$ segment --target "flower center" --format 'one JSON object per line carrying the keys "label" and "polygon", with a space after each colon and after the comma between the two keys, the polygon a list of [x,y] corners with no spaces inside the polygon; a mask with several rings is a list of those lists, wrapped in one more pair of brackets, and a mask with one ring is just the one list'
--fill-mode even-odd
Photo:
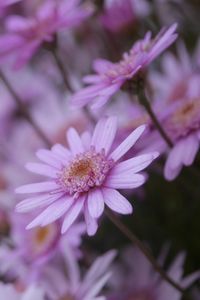
{"label": "flower center", "polygon": [[58,183],[62,186],[62,189],[67,192],[71,195],[78,195],[79,193],[86,192],[91,188],[102,185],[105,179],[106,175],[113,165],[113,160],[107,158],[103,149],[99,152],[96,152],[94,147],[91,147],[90,150],[83,153],[77,154],[75,158],[71,161],[69,165],[63,168],[59,175],[58,179]]}
{"label": "flower center", "polygon": [[43,227],[37,227],[31,230],[30,240],[29,244],[30,248],[30,255],[32,252],[32,256],[35,257],[40,256],[44,254],[55,246],[59,238],[60,227],[58,223],[57,224],[56,222]]}
{"label": "flower center", "polygon": [[190,100],[186,102],[181,103],[181,106],[180,106],[173,112],[169,118],[166,123],[167,129],[170,133],[172,136],[179,137],[184,136],[187,134],[200,128],[200,99],[196,98]]}

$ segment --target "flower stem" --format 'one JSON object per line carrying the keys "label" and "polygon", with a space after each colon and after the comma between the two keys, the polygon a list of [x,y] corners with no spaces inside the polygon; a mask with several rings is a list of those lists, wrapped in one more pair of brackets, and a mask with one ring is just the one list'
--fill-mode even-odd
{"label": "flower stem", "polygon": [[138,98],[140,103],[143,105],[150,116],[155,126],[159,132],[162,137],[170,148],[174,147],[173,146],[173,144],[171,140],[165,131],[160,123],[151,107],[151,106],[147,98],[143,89],[139,89],[138,94]]}
{"label": "flower stem", "polygon": [[30,113],[27,109],[25,105],[23,103],[21,99],[17,94],[2,71],[0,71],[0,78],[4,84],[7,88],[11,95],[12,95],[13,99],[17,105],[18,108],[20,113],[23,117],[32,127],[44,143],[49,147],[51,146],[51,142],[50,141],[39,126],[36,124],[32,117]]}
{"label": "flower stem", "polygon": [[57,66],[59,70],[62,77],[64,83],[67,89],[68,90],[72,93],[73,93],[73,89],[70,84],[67,76],[66,71],[60,58],[57,52],[57,49],[55,47],[51,47],[51,52],[53,56]]}
{"label": "flower stem", "polygon": [[155,270],[160,274],[160,276],[172,286],[179,291],[179,292],[184,293],[185,291],[182,287],[171,278],[170,278],[164,270],[160,267],[155,259],[152,255],[148,248],[144,245],[130,229],[109,209],[106,209],[106,212],[107,216],[114,225],[129,239],[132,243],[137,245],[137,246],[149,261],[152,265]]}

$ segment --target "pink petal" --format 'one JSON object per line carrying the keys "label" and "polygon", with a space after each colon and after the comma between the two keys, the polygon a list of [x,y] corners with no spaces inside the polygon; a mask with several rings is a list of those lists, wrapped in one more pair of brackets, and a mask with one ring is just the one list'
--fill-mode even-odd
{"label": "pink petal", "polygon": [[124,189],[130,189],[138,187],[144,184],[145,182],[145,176],[144,176],[140,174],[134,174],[130,171],[128,171],[123,173],[123,177],[121,173],[117,174],[108,176],[108,177],[104,185],[105,186],[109,188]]}
{"label": "pink petal", "polygon": [[26,227],[26,229],[30,229],[37,226],[45,226],[55,221],[61,217],[70,207],[73,203],[73,199],[74,198],[65,196],[63,197],[52,204],[48,207],[37,217]]}
{"label": "pink petal", "polygon": [[59,189],[59,186],[55,183],[57,182],[51,181],[46,181],[48,182],[43,182],[30,184],[24,185],[16,189],[15,192],[18,193],[22,194],[27,193],[33,193],[46,192],[50,192]]}
{"label": "pink petal", "polygon": [[190,135],[187,139],[187,144],[185,144],[185,150],[183,160],[183,164],[187,166],[190,166],[193,162],[197,153],[197,152],[199,148],[199,143],[198,138],[194,135]]}
{"label": "pink petal", "polygon": [[110,117],[108,118],[104,118],[99,121],[96,126],[94,132],[92,139],[91,144],[95,146],[96,151],[100,151],[105,148],[105,152],[107,155],[112,145],[116,134],[117,126],[117,118],[115,117]]}
{"label": "pink petal", "polygon": [[86,225],[87,232],[89,236],[91,236],[95,235],[96,232],[98,228],[98,225],[96,219],[92,218],[90,214],[89,215],[88,206],[86,202],[85,201],[84,208],[84,214]]}
{"label": "pink petal", "polygon": [[124,81],[120,81],[116,83],[113,83],[107,87],[99,91],[99,93],[95,96],[93,100],[93,104],[91,106],[92,109],[96,110],[102,107],[109,99],[115,92],[119,90],[123,82]]}
{"label": "pink petal", "polygon": [[62,145],[60,144],[55,144],[51,149],[52,153],[56,154],[57,157],[58,155],[58,159],[64,163],[64,162],[68,161],[68,160],[71,156],[71,152],[66,148]]}
{"label": "pink petal", "polygon": [[77,155],[76,154],[84,152],[84,148],[80,137],[76,130],[74,128],[70,128],[67,132],[67,138],[70,149],[72,151],[73,155]]}
{"label": "pink petal", "polygon": [[144,131],[146,127],[145,125],[142,125],[136,129],[120,144],[110,155],[110,157],[114,159],[114,161],[116,161],[120,159],[136,142],[142,134]]}
{"label": "pink petal", "polygon": [[65,233],[76,219],[78,216],[80,212],[83,207],[85,199],[85,196],[81,196],[83,197],[79,197],[69,210],[66,215],[64,221],[62,225],[61,232],[62,234]]}
{"label": "pink petal", "polygon": [[154,153],[150,153],[137,156],[133,158],[119,163],[111,170],[110,174],[113,175],[117,173],[121,173],[129,171],[135,173],[139,172],[144,169],[155,159],[159,156],[159,153],[157,152],[152,152]]}
{"label": "pink petal", "polygon": [[57,170],[53,167],[43,164],[39,163],[38,163],[27,163],[26,165],[26,169],[34,173],[46,176],[53,178],[57,178],[57,176],[58,170]]}
{"label": "pink petal", "polygon": [[96,72],[101,74],[106,72],[111,68],[113,67],[113,64],[109,61],[108,60],[99,58],[100,59],[96,59],[93,64],[93,68],[95,72],[96,70]]}
{"label": "pink petal", "polygon": [[39,195],[34,197],[28,198],[22,201],[16,205],[16,211],[19,212],[28,212],[35,209],[36,208],[46,206],[59,199],[63,194],[64,193],[57,193],[53,195],[52,195],[45,193],[46,194]]}
{"label": "pink petal", "polygon": [[186,148],[185,140],[181,140],[175,145],[174,145],[173,149],[171,149],[164,167],[164,175],[166,179],[170,181],[175,179],[177,177],[181,170],[183,165],[183,159],[185,152],[185,146]]}
{"label": "pink petal", "polygon": [[92,189],[90,192],[89,190],[87,202],[89,214],[90,214],[92,218],[99,218],[102,214],[104,210],[104,201],[103,196],[101,190],[97,188],[98,189]]}
{"label": "pink petal", "polygon": [[133,211],[132,205],[130,204],[128,200],[124,197],[116,190],[107,188],[103,188],[103,193],[106,205],[112,210],[118,213],[123,214],[131,214]]}
{"label": "pink petal", "polygon": [[48,164],[53,167],[60,169],[62,167],[62,163],[57,154],[56,154],[49,150],[43,149],[40,150],[36,152],[36,156],[42,161]]}

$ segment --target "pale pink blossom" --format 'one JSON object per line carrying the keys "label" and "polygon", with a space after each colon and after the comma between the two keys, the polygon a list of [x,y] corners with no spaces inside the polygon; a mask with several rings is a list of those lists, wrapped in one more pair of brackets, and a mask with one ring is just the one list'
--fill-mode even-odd
{"label": "pale pink blossom", "polygon": [[96,74],[90,75],[84,77],[84,82],[89,84],[89,86],[84,88],[76,93],[71,99],[72,106],[81,107],[92,102],[94,109],[102,106],[128,81],[133,81],[138,73],[144,71],[151,62],[158,56],[176,40],[177,36],[175,32],[177,24],[174,24],[167,29],[161,30],[159,34],[152,40],[151,32],[149,32],[145,35],[144,39],[137,41],[132,47],[130,51],[123,54],[121,61],[114,63],[104,59],[96,59],[93,64],[93,68]]}
{"label": "pale pink blossom", "polygon": [[139,173],[145,168],[158,156],[158,152],[149,153],[126,160],[122,162],[121,158],[132,148],[143,132],[146,127],[142,125],[135,130],[113,151],[112,146],[117,130],[117,119],[113,117],[101,119],[97,124],[92,135],[88,132],[83,133],[81,137],[74,128],[70,128],[67,132],[67,140],[69,145],[69,149],[59,144],[54,145],[50,150],[41,149],[36,154],[43,163],[27,163],[27,169],[38,174],[50,177],[49,181],[30,184],[19,187],[15,192],[23,194],[29,193],[34,195],[27,198],[17,205],[17,212],[26,212],[40,208],[46,208],[43,212],[30,223],[27,227],[29,229],[39,225],[45,226],[60,218],[65,215],[61,231],[63,233],[68,230],[71,225],[77,218],[82,210],[84,213],[88,235],[94,235],[97,229],[97,220],[103,213],[105,205],[116,212],[123,214],[132,214],[132,207],[128,200],[117,191],[117,189],[132,189],[141,186],[145,181],[145,176]]}

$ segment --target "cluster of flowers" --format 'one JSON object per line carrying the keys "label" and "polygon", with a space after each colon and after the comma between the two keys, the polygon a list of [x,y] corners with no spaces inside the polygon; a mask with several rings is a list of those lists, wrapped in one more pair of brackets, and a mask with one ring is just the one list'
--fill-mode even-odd
{"label": "cluster of flowers", "polygon": [[[144,170],[151,165],[151,170],[170,182],[180,175],[183,167],[193,165],[199,149],[200,139],[200,51],[198,45],[192,59],[188,53],[183,41],[177,41],[177,55],[167,52],[162,56],[159,68],[153,68],[152,63],[175,42],[178,36],[176,22],[162,28],[155,36],[149,31],[140,39],[129,45],[143,30],[142,26],[151,15],[157,4],[142,0],[106,0],[100,5],[98,1],[64,0],[0,0],[0,87],[1,95],[0,118],[0,162],[1,166],[0,185],[0,299],[23,300],[159,300],[180,300],[182,294],[159,276],[147,259],[138,249],[128,246],[120,253],[116,250],[110,250],[104,254],[88,242],[87,236],[98,235],[98,226],[104,223],[105,212],[126,215],[133,214],[132,196],[136,188],[141,192],[150,175]],[[181,252],[166,270],[167,274],[183,288],[187,288],[200,277],[200,271],[184,276],[185,253]],[[157,261],[163,266],[167,253],[165,246]],[[200,295],[197,289],[194,299],[199,299]],[[34,152],[39,160],[34,161]],[[109,226],[105,234],[110,235]]]}

